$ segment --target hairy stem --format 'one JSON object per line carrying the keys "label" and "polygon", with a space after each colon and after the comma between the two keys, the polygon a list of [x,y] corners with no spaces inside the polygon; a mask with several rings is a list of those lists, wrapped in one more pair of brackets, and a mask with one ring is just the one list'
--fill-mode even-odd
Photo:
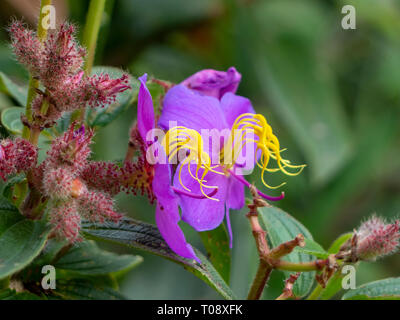
{"label": "hairy stem", "polygon": [[[39,81],[31,76],[29,82],[27,101],[26,107],[26,111],[25,113],[28,120],[32,122],[32,103],[36,95],[36,90],[39,86]],[[45,16],[43,9],[46,6],[51,5],[52,0],[41,0],[40,10],[37,30],[37,34],[40,41],[43,42],[47,39],[47,29],[43,27],[43,20]],[[26,126],[24,126],[22,136],[23,138],[28,139],[30,136],[30,129]]]}
{"label": "hairy stem", "polygon": [[260,258],[259,262],[259,266],[257,272],[250,289],[247,299],[250,300],[259,300],[266,285],[270,275],[272,271],[272,267],[263,257],[269,253],[269,247],[266,238],[266,231],[262,229],[259,223],[258,217],[258,213],[257,208],[263,206],[267,205],[264,201],[260,199],[255,187],[251,188],[253,196],[253,203],[248,206],[250,210],[248,214],[246,215],[249,220],[253,235]]}

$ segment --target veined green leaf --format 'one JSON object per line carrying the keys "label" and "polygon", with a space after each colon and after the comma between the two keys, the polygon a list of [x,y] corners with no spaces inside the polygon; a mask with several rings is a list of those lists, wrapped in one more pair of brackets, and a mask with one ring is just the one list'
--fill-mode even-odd
{"label": "veined green leaf", "polygon": [[225,227],[222,223],[219,227],[213,230],[204,232],[200,232],[200,235],[206,250],[208,258],[213,265],[216,269],[222,276],[226,283],[229,283],[230,276],[231,260],[231,251],[229,245],[229,236]]}
{"label": "veined green leaf", "polygon": [[194,274],[213,288],[226,299],[235,299],[234,294],[214,267],[202,253],[195,249],[196,254],[202,262],[201,265],[194,261],[182,258],[170,250],[156,227],[150,224],[125,218],[118,223],[108,222],[104,224],[95,224],[87,222],[83,224],[83,230],[87,237],[97,240],[103,240],[125,245],[135,248],[141,249],[168,259],[182,266],[187,270]]}
{"label": "veined green leaf", "polygon": [[[307,239],[313,240],[311,233],[299,222],[281,209],[272,206],[270,207],[259,208],[260,218],[266,229],[268,238],[273,247],[275,247],[282,243],[292,240],[299,234],[301,234]],[[314,282],[315,272],[303,272],[294,284],[293,291],[296,296],[301,297],[305,296],[309,292],[312,287]],[[292,262],[309,262],[315,260],[311,255],[297,251],[294,251],[282,259]],[[285,271],[285,274],[288,278],[291,273]]]}
{"label": "veined green leaf", "polygon": [[143,260],[143,258],[139,256],[127,255],[119,255],[102,250],[96,245],[94,241],[85,241],[85,242],[77,244],[72,248],[62,257],[56,262],[55,267],[57,269],[61,269],[81,275],[105,275],[111,273],[115,273],[123,271],[127,271],[139,265]]}
{"label": "veined green leaf", "polygon": [[7,289],[8,290],[1,291],[0,294],[0,300],[40,300],[45,299],[29,292],[21,292],[17,293],[15,290]]}
{"label": "veined green leaf", "polygon": [[47,239],[47,236],[50,231],[44,222],[40,221],[34,221],[26,219],[19,214],[18,210],[3,198],[0,202],[0,279],[4,278],[26,267],[40,252],[43,248]]}
{"label": "veined green leaf", "polygon": [[56,289],[52,292],[55,297],[59,297],[63,299],[76,300],[125,300],[126,298],[121,294],[110,287],[96,281],[92,281],[87,279],[62,279],[57,281],[57,285]]}
{"label": "veined green leaf", "polygon": [[298,252],[308,254],[316,257],[320,259],[324,259],[328,258],[329,254],[328,252],[327,252],[317,243],[315,241],[308,238],[305,238],[305,246],[303,247],[296,247],[293,252]]}
{"label": "veined green leaf", "polygon": [[6,93],[7,94],[16,100],[20,105],[21,106],[25,106],[27,101],[27,89],[20,86],[16,84],[10,79],[2,72],[0,72],[0,92]]}
{"label": "veined green leaf", "polygon": [[344,300],[400,300],[400,278],[388,278],[386,279],[380,280],[372,282],[362,285],[357,288],[353,290],[349,290],[342,298]]}
{"label": "veined green leaf", "polygon": [[22,133],[23,125],[21,121],[21,114],[24,114],[24,109],[20,107],[10,107],[6,109],[1,113],[1,122],[2,124],[10,133],[15,134],[20,134]]}

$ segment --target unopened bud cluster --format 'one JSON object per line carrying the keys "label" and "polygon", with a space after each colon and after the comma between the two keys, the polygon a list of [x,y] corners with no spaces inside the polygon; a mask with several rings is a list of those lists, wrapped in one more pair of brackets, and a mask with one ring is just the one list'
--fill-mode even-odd
{"label": "unopened bud cluster", "polygon": [[94,222],[102,222],[106,219],[118,221],[122,216],[113,210],[113,201],[110,193],[90,187],[84,173],[92,164],[88,160],[93,133],[91,130],[86,131],[83,125],[79,130],[74,130],[74,124],[60,137],[56,138],[53,142],[45,160],[35,171],[36,181],[36,188],[40,190],[44,196],[48,198],[51,206],[50,215],[50,220],[54,227],[54,231],[57,236],[67,239],[72,242],[79,240],[79,232],[82,218]]}
{"label": "unopened bud cluster", "polygon": [[[0,177],[5,180],[12,175],[23,172],[28,176],[30,190],[39,195],[40,203],[47,203],[49,220],[52,226],[54,235],[72,242],[79,241],[81,224],[82,219],[97,222],[107,220],[117,221],[123,216],[114,211],[113,196],[123,190],[130,192],[133,187],[129,184],[131,171],[128,164],[122,167],[113,163],[89,161],[91,151],[90,146],[94,133],[83,126],[76,130],[76,123],[72,123],[68,130],[61,135],[53,138],[52,143],[43,162],[37,163],[38,156],[37,147],[28,141],[20,138],[0,140]],[[28,128],[41,130],[54,125],[64,112],[69,112],[86,107],[102,107],[115,102],[118,94],[130,88],[130,80],[128,74],[116,79],[105,73],[90,76],[86,76],[83,70],[86,50],[79,45],[75,37],[75,26],[65,22],[56,30],[49,30],[47,38],[43,41],[38,38],[37,34],[18,21],[14,21],[9,28],[12,48],[18,61],[26,67],[34,80],[38,81],[39,86],[32,101],[32,118],[23,117],[23,122]],[[30,217],[37,205],[32,207],[29,195],[21,209]]]}
{"label": "unopened bud cluster", "polygon": [[36,164],[37,158],[37,148],[30,143],[26,140],[19,138],[13,140],[9,139],[5,139],[0,142],[0,177],[4,180],[6,180],[8,176],[22,172],[30,169]]}
{"label": "unopened bud cluster", "polygon": [[[62,24],[58,30],[50,31],[46,40],[42,43],[34,32],[28,29],[19,21],[14,21],[10,27],[10,31],[13,50],[19,62],[27,68],[35,79],[39,80],[46,90],[37,95],[32,104],[34,120],[42,125],[47,125],[61,117],[62,112],[71,111],[82,108],[88,105],[95,107],[104,106],[114,102],[117,94],[130,88],[128,75],[124,75],[118,79],[111,79],[108,74],[103,74],[85,77],[82,69],[86,52],[77,42],[75,38],[75,27],[68,23]],[[41,114],[41,107],[46,99],[48,106],[46,114]]]}
{"label": "unopened bud cluster", "polygon": [[361,224],[361,226],[354,232],[353,237],[346,242],[342,247],[339,253],[339,255],[350,261],[355,262],[360,260],[373,261],[381,257],[395,253],[398,250],[400,237],[400,221],[397,220],[393,223],[387,223],[383,218],[373,215],[373,216]]}

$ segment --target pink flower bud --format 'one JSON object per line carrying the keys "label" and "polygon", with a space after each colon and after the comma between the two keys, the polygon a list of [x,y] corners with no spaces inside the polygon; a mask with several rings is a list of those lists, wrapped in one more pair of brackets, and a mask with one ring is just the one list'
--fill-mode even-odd
{"label": "pink flower bud", "polygon": [[117,195],[121,190],[122,186],[122,182],[121,178],[122,174],[122,170],[117,164],[110,162],[89,162],[88,164],[82,172],[81,177],[89,188],[104,192],[111,195]]}
{"label": "pink flower bud", "polygon": [[358,230],[356,234],[357,235],[356,256],[361,260],[374,260],[380,257],[394,253],[398,249],[400,234],[399,232],[400,228],[398,220],[391,224],[385,223],[383,219],[377,216],[373,216],[363,223]]}
{"label": "pink flower bud", "polygon": [[25,66],[34,76],[39,76],[43,64],[42,45],[33,31],[28,29],[24,26],[22,22],[18,21],[14,21],[11,25],[9,29],[10,34],[11,38],[11,44],[15,55],[19,62]]}
{"label": "pink flower bud", "polygon": [[27,141],[21,138],[16,138],[15,140],[7,139],[3,140],[0,145],[1,154],[0,161],[0,175],[4,180],[10,175],[26,171],[32,168],[36,165],[37,159],[37,148]]}
{"label": "pink flower bud", "polygon": [[53,229],[56,236],[61,239],[65,239],[72,243],[76,242],[81,240],[79,234],[81,227],[81,218],[76,209],[75,202],[71,201],[62,204],[62,205],[54,207],[50,212],[50,223],[53,225],[54,229]]}
{"label": "pink flower bud", "polygon": [[202,94],[215,97],[221,99],[224,94],[228,92],[235,93],[241,80],[241,76],[234,67],[230,67],[226,72],[213,70],[214,69],[206,69],[198,72],[188,78],[181,83],[189,88]]}
{"label": "pink flower bud", "polygon": [[51,198],[60,199],[66,200],[70,197],[72,192],[73,176],[69,170],[63,167],[58,167],[60,168],[51,169],[44,172],[43,181],[43,186],[45,195]]}
{"label": "pink flower bud", "polygon": [[93,136],[93,131],[89,130],[86,132],[81,128],[77,130],[74,129],[74,122],[68,130],[64,134],[64,135],[53,140],[50,150],[47,152],[48,158],[45,160],[47,169],[63,166],[68,166],[73,175],[77,175],[87,166],[87,159],[91,151],[89,147]]}
{"label": "pink flower bud", "polygon": [[113,210],[113,200],[108,196],[100,192],[94,191],[85,191],[78,199],[78,203],[79,211],[82,215],[82,216],[91,221],[104,222],[105,219],[109,219],[118,222],[123,216]]}
{"label": "pink flower bud", "polygon": [[75,75],[82,67],[84,62],[85,50],[79,46],[75,38],[75,26],[65,23],[60,26],[58,31],[50,33],[44,44],[44,64],[40,75],[40,79],[47,88],[56,88],[64,83],[70,77]]}
{"label": "pink flower bud", "polygon": [[129,84],[129,76],[125,74],[120,78],[115,79],[111,79],[108,74],[102,74],[98,75],[95,75],[89,78],[89,82],[91,86],[91,97],[88,104],[92,107],[104,106],[115,102],[117,94],[131,88]]}

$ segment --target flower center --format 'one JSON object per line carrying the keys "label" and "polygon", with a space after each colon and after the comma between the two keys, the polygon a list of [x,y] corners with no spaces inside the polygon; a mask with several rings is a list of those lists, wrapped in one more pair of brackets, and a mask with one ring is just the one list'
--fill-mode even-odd
{"label": "flower center", "polygon": [[[267,188],[274,189],[284,185],[284,183],[278,186],[271,186],[267,184],[264,178],[265,172],[274,172],[281,171],[287,175],[292,176],[297,175],[304,169],[305,165],[292,165],[289,160],[282,158],[280,146],[278,138],[274,135],[271,127],[263,115],[257,114],[246,113],[239,116],[235,121],[232,127],[228,138],[221,149],[218,164],[213,164],[209,155],[204,149],[204,144],[201,134],[195,130],[180,126],[173,127],[172,129],[168,130],[161,144],[165,151],[169,162],[172,163],[180,163],[178,175],[181,186],[186,190],[190,192],[191,190],[184,185],[181,177],[183,168],[186,167],[190,176],[199,183],[202,195],[206,198],[218,201],[218,199],[210,197],[203,189],[208,188],[214,189],[219,186],[207,186],[205,178],[208,172],[229,176],[232,172],[231,170],[234,166],[243,167],[238,162],[238,158],[246,147],[251,147],[254,155],[254,161],[261,170],[261,180]],[[277,168],[269,168],[268,165],[271,159],[275,160],[277,164]],[[196,172],[192,172],[191,167],[194,163],[196,166]],[[298,169],[297,172],[291,172],[286,169]]]}

